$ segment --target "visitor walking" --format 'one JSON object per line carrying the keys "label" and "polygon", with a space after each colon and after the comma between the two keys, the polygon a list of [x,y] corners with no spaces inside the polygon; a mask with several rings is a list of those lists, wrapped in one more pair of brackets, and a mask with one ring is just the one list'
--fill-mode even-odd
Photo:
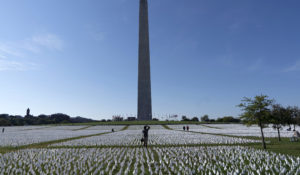
{"label": "visitor walking", "polygon": [[4,127],[2,130],[2,133],[4,133],[5,129]]}
{"label": "visitor walking", "polygon": [[189,126],[185,127],[187,128],[187,131],[189,131]]}
{"label": "visitor walking", "polygon": [[144,135],[143,139],[144,145],[146,148],[148,145],[148,132],[150,128],[150,126],[146,125],[145,124],[144,129],[142,132],[143,132],[143,137]]}
{"label": "visitor walking", "polygon": [[186,128],[185,127],[184,125],[183,128],[184,132]]}

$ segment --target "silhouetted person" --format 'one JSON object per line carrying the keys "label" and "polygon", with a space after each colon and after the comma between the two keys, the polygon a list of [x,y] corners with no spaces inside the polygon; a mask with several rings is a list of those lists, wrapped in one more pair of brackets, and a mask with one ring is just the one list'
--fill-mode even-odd
{"label": "silhouetted person", "polygon": [[112,127],[112,132],[114,132],[114,129]]}
{"label": "silhouetted person", "polygon": [[189,131],[189,126],[186,127],[187,131]]}
{"label": "silhouetted person", "polygon": [[146,125],[145,124],[144,129],[142,132],[143,132],[143,137],[144,135],[143,139],[144,145],[146,148],[148,144],[148,132],[150,128],[150,126]]}
{"label": "silhouetted person", "polygon": [[184,132],[186,128],[185,127],[184,125],[183,128]]}
{"label": "silhouetted person", "polygon": [[2,133],[4,133],[5,129],[4,127],[2,130]]}

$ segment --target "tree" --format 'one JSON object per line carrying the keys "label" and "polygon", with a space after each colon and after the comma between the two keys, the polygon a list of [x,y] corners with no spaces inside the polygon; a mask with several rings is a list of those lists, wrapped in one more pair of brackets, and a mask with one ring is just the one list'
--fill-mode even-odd
{"label": "tree", "polygon": [[184,115],[183,114],[181,122],[182,121],[189,121],[189,119]]}
{"label": "tree", "polygon": [[210,119],[209,122],[215,122],[217,120],[213,119]]}
{"label": "tree", "polygon": [[274,104],[273,106],[272,104],[271,117],[271,122],[273,125],[272,127],[277,130],[278,134],[278,141],[281,141],[280,134],[280,129],[282,129],[282,126],[285,125],[286,121],[286,117],[288,114],[288,113],[287,109],[286,109],[279,104]]}
{"label": "tree", "polygon": [[0,114],[0,118],[7,119],[9,118],[9,114]]}
{"label": "tree", "polygon": [[203,122],[208,122],[209,120],[209,116],[207,114],[203,116],[202,115],[201,120]]}
{"label": "tree", "polygon": [[[295,116],[295,123],[300,126],[300,111],[299,107],[296,106],[295,109],[297,109],[297,112]],[[294,127],[294,129],[295,129],[295,128]]]}
{"label": "tree", "polygon": [[291,116],[290,115],[291,120],[291,124],[292,123],[294,128],[293,131],[295,131],[295,127],[297,124],[300,125],[300,110],[297,106],[291,107],[289,105],[288,109],[289,108]]}
{"label": "tree", "polygon": [[221,118],[219,118],[218,117],[217,122],[232,123],[239,123],[240,121],[240,119],[232,117],[233,116],[225,116]]}
{"label": "tree", "polygon": [[69,116],[65,114],[59,113],[55,113],[57,114],[52,114],[50,115],[50,119],[56,123],[69,122],[70,122],[70,116]]}
{"label": "tree", "polygon": [[293,110],[294,109],[290,106],[289,105],[286,109],[285,122],[289,127],[288,130],[291,130],[291,125],[294,123],[293,118],[293,114],[292,116]]}
{"label": "tree", "polygon": [[198,117],[194,117],[190,120],[193,121],[197,121],[198,122],[199,121]]}
{"label": "tree", "polygon": [[2,118],[0,118],[0,126],[10,126],[11,125],[9,120]]}
{"label": "tree", "polygon": [[260,128],[263,148],[266,149],[266,145],[265,143],[263,129],[266,123],[267,124],[270,120],[270,110],[269,108],[271,104],[272,104],[274,100],[268,99],[268,96],[264,95],[259,95],[261,96],[255,96],[254,99],[244,97],[241,104],[237,105],[245,112],[241,115],[241,118],[245,124],[250,125],[257,124]]}

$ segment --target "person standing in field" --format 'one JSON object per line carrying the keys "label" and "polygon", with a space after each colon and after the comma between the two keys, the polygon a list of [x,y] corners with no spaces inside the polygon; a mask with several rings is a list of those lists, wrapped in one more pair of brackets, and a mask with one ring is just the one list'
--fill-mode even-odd
{"label": "person standing in field", "polygon": [[189,131],[189,126],[185,127],[187,128],[187,131]]}
{"label": "person standing in field", "polygon": [[142,132],[143,132],[144,139],[143,137],[144,146],[147,147],[148,145],[148,132],[150,128],[150,126],[146,125],[145,124],[144,129]]}
{"label": "person standing in field", "polygon": [[183,130],[185,131],[185,126],[183,126]]}
{"label": "person standing in field", "polygon": [[4,133],[5,129],[4,127],[2,130],[2,133]]}

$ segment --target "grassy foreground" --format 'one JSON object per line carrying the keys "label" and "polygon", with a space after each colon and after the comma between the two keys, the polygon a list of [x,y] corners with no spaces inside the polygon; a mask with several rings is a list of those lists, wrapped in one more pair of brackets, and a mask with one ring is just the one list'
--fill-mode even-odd
{"label": "grassy foreground", "polygon": [[[266,138],[267,142],[271,142],[266,144],[268,152],[269,151],[270,151],[278,153],[291,155],[300,157],[300,142],[290,142],[289,138],[281,138],[282,141],[279,142],[277,138]],[[258,149],[262,149],[262,145],[260,144],[255,144],[257,145],[253,145],[251,146]]]}

